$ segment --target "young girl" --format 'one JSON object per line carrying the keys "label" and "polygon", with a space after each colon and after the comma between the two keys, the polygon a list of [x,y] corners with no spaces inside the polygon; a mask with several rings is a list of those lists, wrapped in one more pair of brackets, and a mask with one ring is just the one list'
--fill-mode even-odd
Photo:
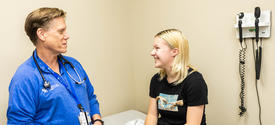
{"label": "young girl", "polygon": [[153,49],[151,55],[155,61],[155,68],[159,68],[161,70],[152,77],[150,85],[150,96],[148,113],[146,118],[145,125],[206,125],[205,114],[205,104],[208,104],[207,94],[208,94],[207,86],[201,74],[192,67],[189,62],[189,49],[188,42],[184,36],[183,36],[182,32],[176,29],[169,29],[160,32],[154,36]]}

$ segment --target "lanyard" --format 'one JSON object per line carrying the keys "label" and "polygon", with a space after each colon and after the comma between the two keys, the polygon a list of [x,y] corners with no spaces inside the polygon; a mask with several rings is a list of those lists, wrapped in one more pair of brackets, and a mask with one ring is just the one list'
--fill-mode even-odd
{"label": "lanyard", "polygon": [[[66,76],[68,82],[70,86],[71,90],[70,90],[68,85],[67,85],[65,80],[62,77],[62,76],[53,71],[50,67],[43,62],[36,54],[35,52],[35,56],[41,63],[42,61],[41,65],[42,63],[43,67],[46,67],[55,78],[62,84],[74,99],[76,101],[77,105],[78,108],[82,111],[84,110],[81,104],[76,95],[75,89],[74,88],[72,84],[69,80],[69,78],[67,72],[64,72]],[[65,68],[61,61],[61,60],[58,61],[60,68],[61,66],[61,70],[65,71]]]}

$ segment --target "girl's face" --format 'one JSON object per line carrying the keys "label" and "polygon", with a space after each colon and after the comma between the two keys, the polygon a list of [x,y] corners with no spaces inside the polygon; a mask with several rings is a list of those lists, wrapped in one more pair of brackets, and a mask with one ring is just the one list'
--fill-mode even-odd
{"label": "girl's face", "polygon": [[178,52],[177,49],[174,49],[170,48],[170,47],[167,42],[160,38],[159,37],[155,37],[154,40],[153,45],[153,49],[151,53],[150,53],[153,58],[154,58],[155,62],[155,68],[161,68],[165,70],[168,70],[171,66],[175,56],[176,56]]}

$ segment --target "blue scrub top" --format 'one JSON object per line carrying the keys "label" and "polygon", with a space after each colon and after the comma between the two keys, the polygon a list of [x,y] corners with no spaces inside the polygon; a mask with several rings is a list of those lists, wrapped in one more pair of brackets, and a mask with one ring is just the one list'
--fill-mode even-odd
{"label": "blue scrub top", "polygon": [[[9,101],[7,113],[8,125],[15,124],[52,124],[75,125],[79,125],[78,116],[80,111],[77,106],[77,102],[70,93],[71,89],[67,90],[52,74],[53,70],[48,67],[37,55],[35,51],[34,55],[40,67],[45,78],[51,85],[51,89],[45,89],[43,86],[43,80],[38,70],[32,57],[31,57],[21,65],[19,67],[13,77],[10,84],[9,89]],[[70,81],[75,90],[76,95],[78,99],[86,111],[90,113],[90,117],[96,114],[100,114],[99,108],[99,104],[94,93],[94,89],[90,82],[88,77],[86,73],[81,65],[78,61],[71,57],[64,56],[64,58],[73,64],[80,76],[81,80],[86,79],[84,83],[80,84],[75,84],[73,80],[66,76],[66,70],[60,66],[60,73],[59,77],[65,80],[68,86]],[[77,75],[73,69],[69,64],[64,65],[75,80],[80,81]],[[60,61],[58,65],[62,65]]]}

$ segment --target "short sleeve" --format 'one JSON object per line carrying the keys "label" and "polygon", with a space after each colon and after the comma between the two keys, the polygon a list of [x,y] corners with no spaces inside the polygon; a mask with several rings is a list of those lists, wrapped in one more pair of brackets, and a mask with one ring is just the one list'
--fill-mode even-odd
{"label": "short sleeve", "polygon": [[187,105],[190,106],[194,106],[208,104],[208,91],[207,86],[203,77],[200,73],[196,72],[193,73],[189,75],[192,75],[190,78],[187,83],[186,88],[187,101]]}
{"label": "short sleeve", "polygon": [[159,75],[157,74],[155,74],[152,78],[150,84],[149,96],[153,98],[156,98],[158,93],[157,94],[158,83],[159,83],[158,79]]}

